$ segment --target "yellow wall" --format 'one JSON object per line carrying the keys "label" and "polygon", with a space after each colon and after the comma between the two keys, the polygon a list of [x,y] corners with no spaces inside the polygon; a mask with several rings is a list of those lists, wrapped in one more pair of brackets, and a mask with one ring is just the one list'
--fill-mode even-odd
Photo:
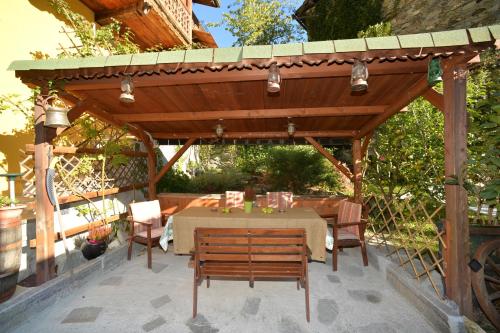
{"label": "yellow wall", "polygon": [[[26,59],[32,59],[30,52],[40,51],[54,57],[61,53],[59,43],[66,47],[70,45],[70,41],[64,34],[60,32],[64,22],[55,15],[47,0],[18,0],[12,1],[0,0],[0,43],[2,52],[0,52],[0,95],[11,94],[19,94],[23,99],[30,96],[30,91],[20,80],[16,78],[14,72],[5,70],[13,60]],[[0,173],[9,172],[20,172],[20,163],[22,156],[19,150],[24,148],[26,144],[33,142],[33,133],[24,131],[27,120],[23,114],[4,111],[0,113]],[[94,20],[94,13],[79,1],[75,0],[66,0],[73,10],[83,15],[90,21]],[[2,176],[0,182],[0,193],[5,194],[8,189],[7,184]],[[18,193],[22,192],[22,184],[18,182],[15,187]]]}

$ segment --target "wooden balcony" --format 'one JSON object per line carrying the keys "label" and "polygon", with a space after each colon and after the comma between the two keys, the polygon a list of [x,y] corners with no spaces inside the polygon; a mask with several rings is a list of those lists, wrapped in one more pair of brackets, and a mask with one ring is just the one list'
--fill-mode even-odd
{"label": "wooden balcony", "polygon": [[143,49],[160,44],[167,47],[179,45],[188,45],[192,43],[193,20],[191,0],[115,0],[111,1],[101,0],[82,0],[95,14],[95,21],[102,25],[111,22],[112,18],[119,20],[126,26],[130,28],[134,34],[135,40]]}

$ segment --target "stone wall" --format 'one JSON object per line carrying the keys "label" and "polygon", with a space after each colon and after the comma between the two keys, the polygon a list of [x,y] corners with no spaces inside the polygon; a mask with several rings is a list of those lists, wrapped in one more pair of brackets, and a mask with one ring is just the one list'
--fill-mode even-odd
{"label": "stone wall", "polygon": [[391,21],[394,34],[408,34],[424,32],[448,30],[467,28],[489,25],[500,22],[500,0],[445,0],[384,0],[382,8],[384,21]]}

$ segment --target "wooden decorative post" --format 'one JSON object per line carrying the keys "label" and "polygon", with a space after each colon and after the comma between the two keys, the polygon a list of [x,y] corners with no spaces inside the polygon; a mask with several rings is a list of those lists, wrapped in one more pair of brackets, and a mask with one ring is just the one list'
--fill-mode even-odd
{"label": "wooden decorative post", "polygon": [[34,110],[35,120],[35,150],[34,154],[35,168],[36,198],[36,283],[41,284],[55,277],[54,235],[54,212],[53,207],[50,202],[46,190],[46,171],[48,167],[48,154],[50,145],[49,143],[55,134],[55,130],[44,127],[45,116],[44,103],[44,94],[46,98],[47,90],[45,87],[36,98]]}
{"label": "wooden decorative post", "polygon": [[356,203],[362,203],[362,156],[361,139],[354,139],[352,147],[353,178],[354,188],[354,199]]}
{"label": "wooden decorative post", "polygon": [[468,264],[470,258],[469,229],[467,209],[468,205],[466,191],[463,186],[466,174],[467,152],[467,122],[466,99],[466,66],[444,66],[444,133],[445,155],[445,176],[448,181],[457,184],[445,185],[446,210],[445,231],[445,239],[446,247],[444,251],[445,285],[446,296],[457,303],[462,314],[472,318],[472,300],[470,271]]}

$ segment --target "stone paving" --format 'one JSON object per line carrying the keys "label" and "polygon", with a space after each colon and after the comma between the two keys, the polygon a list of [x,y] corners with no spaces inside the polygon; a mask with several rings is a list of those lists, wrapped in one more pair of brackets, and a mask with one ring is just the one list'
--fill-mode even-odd
{"label": "stone paving", "polygon": [[209,289],[203,283],[199,288],[198,317],[191,318],[192,304],[192,288],[193,270],[187,267],[188,257],[172,255],[172,246],[167,254],[156,248],[153,254],[153,270],[146,269],[146,255],[141,255],[111,271],[96,274],[82,288],[74,289],[71,295],[58,299],[55,303],[33,316],[14,332],[87,332],[95,331],[118,332],[184,332],[189,333],[260,332],[298,333],[315,332],[435,332],[422,315],[388,284],[375,256],[370,255],[370,266],[363,268],[358,249],[345,249],[339,259],[339,272],[332,272],[330,254],[326,264],[314,262],[309,265],[311,296],[311,322],[307,323],[305,316],[304,290],[297,291],[295,281],[256,281],[253,290],[246,281],[223,281],[213,280]]}

